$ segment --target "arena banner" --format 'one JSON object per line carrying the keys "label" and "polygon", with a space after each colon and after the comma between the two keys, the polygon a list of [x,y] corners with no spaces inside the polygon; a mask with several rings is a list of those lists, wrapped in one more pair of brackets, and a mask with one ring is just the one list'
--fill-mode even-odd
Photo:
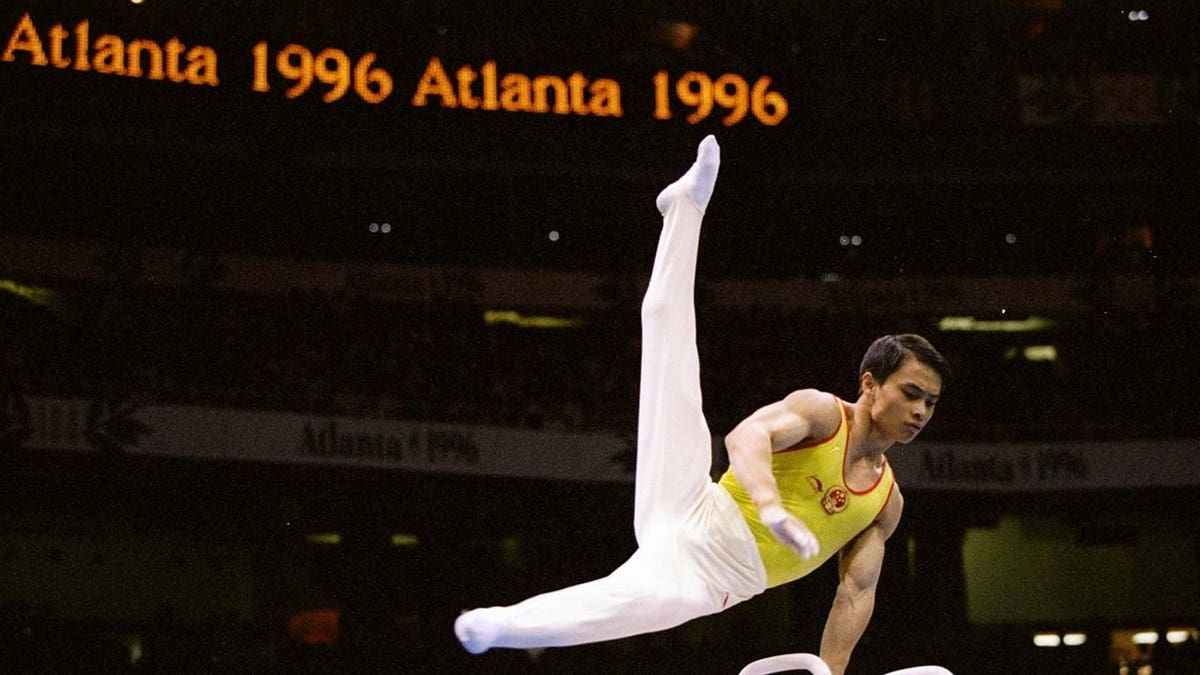
{"label": "arena banner", "polygon": [[969,490],[1022,492],[1116,488],[1179,487],[1200,485],[1200,439],[1158,441],[1007,443],[914,443],[908,446],[896,446],[887,454],[898,480],[903,487],[941,491]]}
{"label": "arena banner", "polygon": [[[394,470],[465,475],[487,475],[573,481],[626,482],[632,481],[633,438],[607,434],[585,434],[462,425],[429,424],[394,420],[160,405],[140,407],[104,404],[78,399],[28,398],[30,435],[24,446],[34,449],[122,453],[248,461],[360,466]],[[917,443],[892,448],[888,456],[900,483],[906,489],[945,491],[1032,491],[1200,486],[1200,439],[1163,441],[1016,443]]]}
{"label": "arena banner", "polygon": [[444,425],[389,420],[167,405],[130,406],[75,399],[28,397],[31,434],[24,446],[37,449],[120,453],[246,461],[359,466],[410,471],[607,482],[631,481],[632,441],[617,436],[462,425]]}

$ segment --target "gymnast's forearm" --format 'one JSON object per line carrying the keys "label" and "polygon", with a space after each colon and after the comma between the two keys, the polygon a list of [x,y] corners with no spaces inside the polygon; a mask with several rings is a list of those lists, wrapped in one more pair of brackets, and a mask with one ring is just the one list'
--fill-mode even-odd
{"label": "gymnast's forearm", "polygon": [[839,583],[822,637],[820,655],[829,665],[834,674],[839,675],[844,672],[854,648],[863,635],[873,613],[875,597],[884,557],[886,531],[877,523],[863,531],[839,556]]}
{"label": "gymnast's forearm", "polygon": [[772,469],[771,442],[769,433],[755,425],[743,423],[726,436],[726,447],[732,469],[734,474],[760,512],[766,509],[781,507],[781,496]]}
{"label": "gymnast's forearm", "polygon": [[776,538],[793,549],[804,560],[819,554],[820,545],[815,536],[804,523],[785,508],[773,471],[772,454],[772,442],[769,429],[748,419],[727,436],[726,444],[734,474],[748,494],[758,510],[761,523],[768,528]]}
{"label": "gymnast's forearm", "polygon": [[820,656],[829,666],[833,675],[842,675],[848,665],[852,651],[863,635],[873,613],[875,593],[873,587],[864,589],[850,588],[844,584],[839,586],[837,593],[823,632],[820,650]]}

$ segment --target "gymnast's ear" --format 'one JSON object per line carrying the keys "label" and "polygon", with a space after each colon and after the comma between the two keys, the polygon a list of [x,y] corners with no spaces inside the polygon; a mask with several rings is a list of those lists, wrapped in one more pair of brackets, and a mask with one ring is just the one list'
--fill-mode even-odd
{"label": "gymnast's ear", "polygon": [[866,406],[867,410],[873,410],[875,403],[877,394],[882,383],[876,378],[873,373],[868,371],[864,373],[860,376],[860,399]]}
{"label": "gymnast's ear", "polygon": [[878,384],[872,372],[866,371],[860,375],[860,395],[869,396],[873,398]]}

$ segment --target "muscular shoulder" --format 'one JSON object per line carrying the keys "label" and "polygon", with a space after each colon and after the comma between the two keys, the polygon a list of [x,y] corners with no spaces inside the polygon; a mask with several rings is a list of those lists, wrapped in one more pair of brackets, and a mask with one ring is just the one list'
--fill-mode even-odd
{"label": "muscular shoulder", "polygon": [[830,393],[815,389],[801,389],[793,392],[786,397],[783,402],[790,411],[807,420],[809,424],[808,437],[820,439],[830,436],[837,430],[842,421],[841,404],[840,399]]}
{"label": "muscular shoulder", "polygon": [[890,537],[897,527],[900,521],[902,515],[904,500],[903,496],[897,483],[893,482],[888,501],[884,508],[877,518],[876,523],[883,531],[885,537]]}
{"label": "muscular shoulder", "polygon": [[821,439],[829,436],[836,430],[841,420],[838,399],[830,394],[814,390],[798,390],[782,399],[760,408],[740,423],[726,438],[727,445],[732,448],[742,441],[757,443],[766,435],[773,450],[781,450],[811,439]]}

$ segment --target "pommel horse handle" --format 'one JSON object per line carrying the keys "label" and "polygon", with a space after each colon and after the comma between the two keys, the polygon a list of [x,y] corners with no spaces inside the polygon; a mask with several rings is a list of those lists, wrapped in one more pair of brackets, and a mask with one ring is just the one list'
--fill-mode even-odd
{"label": "pommel horse handle", "polygon": [[754,661],[741,670],[739,675],[767,675],[784,671],[802,669],[807,670],[814,675],[831,675],[829,668],[820,658],[815,655],[806,653],[792,653],[779,655],[765,658]]}
{"label": "pommel horse handle", "polygon": [[[806,653],[793,653],[769,657],[752,662],[740,671],[739,675],[767,675],[792,670],[807,670],[814,675],[831,675],[829,668],[818,656]],[[953,675],[950,671],[939,666],[926,665],[889,672],[884,675]]]}

